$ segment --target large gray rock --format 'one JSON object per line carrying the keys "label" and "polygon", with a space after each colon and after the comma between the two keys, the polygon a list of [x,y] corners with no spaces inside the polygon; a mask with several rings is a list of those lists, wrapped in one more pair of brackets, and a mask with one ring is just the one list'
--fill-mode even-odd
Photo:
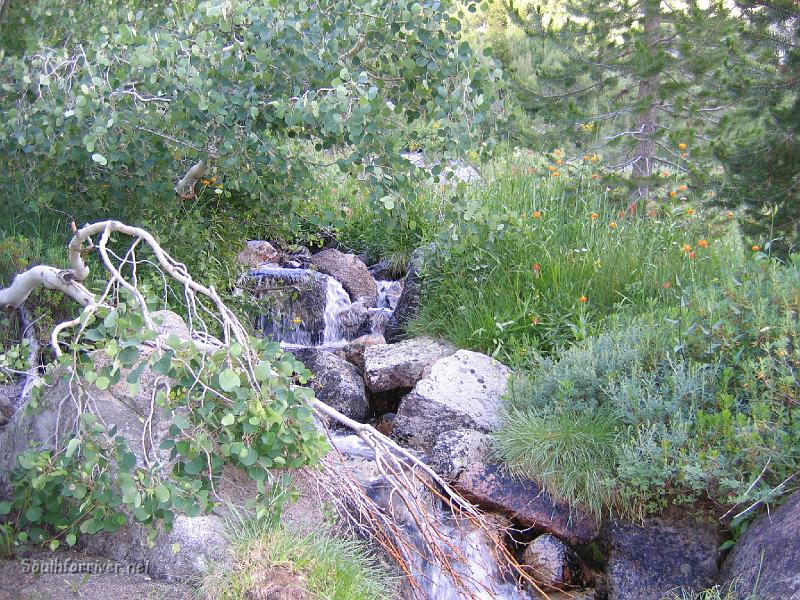
{"label": "large gray rock", "polygon": [[22,383],[0,385],[0,426],[5,425],[17,410],[21,402]]}
{"label": "large gray rock", "polygon": [[[73,398],[75,391],[68,377],[61,377],[54,386],[43,394],[35,411],[20,409],[0,431],[0,496],[7,492],[8,475],[17,465],[17,457],[32,445],[42,448],[52,448],[64,444],[72,434],[72,430],[77,414],[77,405]],[[90,385],[95,408],[104,423],[117,426],[117,434],[123,437],[139,462],[143,464],[143,455],[146,450],[151,456],[160,452],[158,447],[171,421],[171,416],[165,416],[161,410],[154,411],[150,422],[152,430],[153,447],[142,448],[142,428],[151,411],[151,400],[159,377],[146,368],[140,375],[138,393],[132,393],[126,380],[131,369],[123,367],[119,381],[104,391]],[[189,329],[179,316],[169,311],[157,311],[152,315],[159,337],[164,338],[173,335],[186,340],[189,336]],[[147,360],[155,350],[151,347],[140,347],[140,360]],[[103,355],[97,355],[101,364],[109,359]]]}
{"label": "large gray rock", "polygon": [[608,559],[607,582],[609,600],[660,600],[680,588],[688,591],[697,592],[712,586],[717,574],[718,549],[720,542],[718,531],[713,523],[690,518],[679,514],[673,514],[648,519],[642,524],[636,524],[612,521],[605,532]]}
{"label": "large gray rock", "polygon": [[368,388],[374,392],[381,392],[401,388],[411,388],[422,378],[433,363],[440,359],[455,353],[457,349],[451,344],[427,338],[415,338],[394,344],[374,345],[366,348],[364,356],[365,362],[365,378]]}
{"label": "large gray rock", "polygon": [[461,349],[453,355],[440,359],[431,366],[429,374],[417,383],[413,390],[401,402],[394,425],[394,435],[414,449],[430,452],[441,433],[458,429],[467,429],[489,433],[500,426],[499,412],[502,405],[502,398],[506,391],[510,370],[499,362],[485,355]]}
{"label": "large gray rock", "polygon": [[582,568],[577,555],[559,539],[549,534],[543,534],[528,544],[524,552],[522,563],[531,574],[537,582],[560,589],[564,589],[581,582]]}
{"label": "large gray rock", "polygon": [[421,274],[426,258],[435,251],[436,247],[433,243],[418,248],[412,253],[408,265],[403,290],[392,315],[386,325],[384,334],[388,343],[395,343],[405,338],[407,324],[418,314],[421,291]]}
{"label": "large gray rock", "polygon": [[466,498],[488,511],[498,513],[512,519],[515,523],[532,531],[549,533],[573,545],[588,543],[598,536],[599,530],[596,520],[580,507],[574,507],[553,498],[534,481],[511,476],[507,471],[500,466],[483,462],[473,462],[461,471],[452,484],[453,488],[460,492]]}
{"label": "large gray rock", "polygon": [[451,481],[456,479],[460,473],[473,464],[485,462],[491,448],[491,439],[489,435],[476,431],[462,429],[442,433],[438,438],[429,457],[429,464],[434,471],[446,480]]}
{"label": "large gray rock", "polygon": [[386,344],[384,337],[378,334],[369,334],[357,338],[351,341],[340,351],[343,358],[357,367],[362,374],[365,367],[365,353],[367,348],[371,346],[382,345]]}
{"label": "large gray rock", "polygon": [[355,366],[332,352],[314,348],[305,348],[295,351],[295,354],[315,376],[310,386],[314,389],[317,398],[350,418],[362,422],[366,421],[369,410],[369,405],[363,380]]}
{"label": "large gray rock", "polygon": [[800,600],[800,492],[795,492],[784,505],[760,517],[750,525],[724,562],[719,581],[726,588],[734,586],[740,599],[750,598],[751,593],[760,600]]}
{"label": "large gray rock", "polygon": [[79,537],[82,547],[88,552],[101,555],[123,563],[132,564],[147,563],[150,576],[162,579],[182,581],[196,579],[207,573],[211,567],[218,568],[225,565],[230,558],[228,551],[230,544],[223,519],[215,515],[191,517],[179,514],[175,517],[172,530],[160,532],[151,545],[147,541],[147,529],[136,523],[132,522],[113,533],[104,532]]}
{"label": "large gray rock", "polygon": [[353,301],[362,300],[365,307],[370,308],[375,307],[377,303],[377,286],[365,264],[354,255],[342,253],[338,250],[331,248],[318,253],[312,256],[308,261],[322,272],[332,276],[340,282]]}

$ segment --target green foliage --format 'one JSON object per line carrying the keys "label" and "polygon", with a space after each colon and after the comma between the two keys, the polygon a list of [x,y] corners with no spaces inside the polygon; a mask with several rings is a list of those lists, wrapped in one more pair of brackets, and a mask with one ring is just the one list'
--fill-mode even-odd
{"label": "green foliage", "polygon": [[492,101],[485,84],[500,74],[493,65],[476,62],[469,44],[460,43],[460,23],[454,4],[430,0],[384,3],[367,0],[345,3],[327,0],[247,1],[194,0],[175,6],[163,3],[38,0],[22,11],[11,11],[0,32],[7,48],[0,57],[2,170],[13,175],[0,183],[0,193],[21,206],[58,208],[80,220],[108,215],[138,224],[149,211],[174,215],[185,201],[173,200],[173,185],[199,158],[209,161],[209,171],[195,189],[198,201],[223,209],[235,207],[241,220],[290,213],[292,193],[313,177],[320,156],[347,172],[363,175],[374,201],[408,188],[413,169],[398,153],[407,146],[405,129],[424,119],[440,122],[437,138],[448,155],[461,154]]}
{"label": "green foliage", "polygon": [[[525,475],[539,477],[554,494],[588,504],[595,512],[601,498],[604,509],[635,518],[675,504],[710,508],[720,514],[733,507],[744,508],[757,501],[769,501],[787,491],[785,479],[800,467],[800,404],[797,397],[798,327],[800,320],[800,270],[796,262],[786,267],[755,258],[739,272],[724,277],[714,286],[695,285],[683,291],[680,307],[663,307],[628,324],[576,345],[557,358],[544,358],[512,387],[504,426],[497,436],[501,455],[510,468]],[[593,446],[572,433],[607,411],[616,418],[616,442],[607,454],[588,452]],[[549,436],[564,444],[559,453],[565,457],[579,456],[584,460],[566,460],[559,464],[539,437],[550,427]]]}
{"label": "green foliage", "polygon": [[239,600],[250,597],[249,590],[269,585],[271,579],[281,580],[286,584],[296,585],[313,596],[333,600],[383,600],[394,597],[392,583],[384,567],[378,564],[362,542],[335,537],[325,532],[303,535],[257,520],[244,517],[231,525],[229,535],[233,545],[233,569],[213,570],[200,586],[204,596],[216,600]]}
{"label": "green foliage", "polygon": [[30,350],[30,342],[26,339],[20,343],[12,345],[0,353],[0,385],[12,383],[17,375],[26,371],[30,368],[29,360]]}
{"label": "green foliage", "polygon": [[[2,508],[10,514],[20,541],[47,544],[53,549],[64,543],[72,546],[80,535],[120,529],[131,514],[136,522],[151,527],[150,535],[155,537],[159,523],[169,528],[176,514],[199,515],[213,508],[212,487],[226,463],[239,468],[255,481],[260,497],[253,499],[259,517],[271,512],[271,469],[313,464],[328,448],[315,426],[307,401],[314,393],[308,388],[295,385],[305,383],[311,375],[302,364],[273,344],[252,340],[257,356],[250,370],[241,344],[235,343],[208,355],[191,342],[169,336],[164,349],[147,353],[141,347],[157,335],[146,327],[140,314],[123,302],[116,307],[83,312],[80,334],[57,367],[50,366],[50,379],[75,376],[80,396],[122,383],[133,397],[139,392],[139,379],[147,368],[164,382],[154,391],[154,410],[170,411],[173,420],[159,448],[150,448],[147,460],[136,456],[114,426],[109,430],[91,411],[82,412],[74,430],[66,433],[55,451],[32,448],[22,454],[12,480],[14,495],[12,503]],[[37,410],[39,402],[33,398],[28,409]]]}
{"label": "green foliage", "polygon": [[526,361],[532,349],[547,352],[598,332],[620,315],[647,312],[657,304],[678,304],[678,287],[711,279],[734,267],[741,258],[737,237],[728,225],[711,215],[702,220],[689,202],[665,202],[645,216],[631,217],[612,198],[612,193],[592,177],[598,166],[590,160],[564,164],[563,154],[555,152],[548,156],[522,156],[483,170],[488,182],[475,186],[457,208],[446,242],[440,245],[440,253],[426,271],[420,315],[411,325],[412,332],[440,335],[463,347],[479,349],[514,365]]}

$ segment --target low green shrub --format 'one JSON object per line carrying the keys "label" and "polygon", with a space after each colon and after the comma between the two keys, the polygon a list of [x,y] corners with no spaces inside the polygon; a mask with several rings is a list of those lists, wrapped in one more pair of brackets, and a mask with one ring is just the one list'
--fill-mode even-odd
{"label": "low green shrub", "polygon": [[[800,260],[785,266],[755,259],[737,274],[722,278],[712,287],[695,286],[684,290],[680,305],[638,317],[622,328],[592,337],[564,352],[560,358],[539,357],[538,364],[518,377],[511,388],[504,424],[497,436],[499,454],[513,472],[540,479],[553,494],[585,504],[597,515],[610,511],[637,518],[675,504],[709,508],[721,514],[733,508],[732,516],[755,502],[770,501],[788,490],[788,480],[800,467],[800,406],[797,376],[800,358]],[[596,438],[576,436],[574,431],[595,422],[615,434],[605,454],[591,449],[602,447]]]}

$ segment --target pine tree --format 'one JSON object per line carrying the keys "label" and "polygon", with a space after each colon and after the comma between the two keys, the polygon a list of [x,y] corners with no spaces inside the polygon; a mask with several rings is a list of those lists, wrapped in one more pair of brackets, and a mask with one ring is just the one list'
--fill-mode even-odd
{"label": "pine tree", "polygon": [[739,81],[738,91],[742,108],[726,117],[714,146],[715,152],[724,167],[717,198],[718,203],[732,209],[741,209],[744,232],[753,237],[753,242],[781,255],[798,250],[800,238],[800,92],[800,6],[793,0],[748,1],[738,3],[745,26],[744,36],[751,61],[745,78]]}
{"label": "pine tree", "polygon": [[523,11],[507,0],[508,15],[533,39],[551,39],[568,58],[554,69],[539,68],[537,88],[526,88],[519,93],[527,98],[527,111],[547,116],[561,133],[574,141],[581,153],[603,152],[611,161],[611,169],[630,173],[634,190],[633,201],[648,195],[657,174],[667,169],[670,173],[704,172],[709,138],[731,101],[728,82],[742,65],[737,52],[737,22],[722,1],[669,3],[658,0],[615,0],[599,3],[592,0],[567,0],[562,6],[564,14],[558,18],[536,8]]}

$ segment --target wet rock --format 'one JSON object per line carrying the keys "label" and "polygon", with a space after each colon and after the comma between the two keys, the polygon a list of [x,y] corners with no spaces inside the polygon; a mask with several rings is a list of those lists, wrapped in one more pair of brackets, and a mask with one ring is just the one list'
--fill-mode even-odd
{"label": "wet rock", "polygon": [[314,255],[309,259],[311,264],[315,266],[322,272],[332,276],[340,282],[353,301],[361,300],[366,308],[376,307],[377,301],[377,287],[365,264],[352,254],[345,254],[336,249],[330,248]]}
{"label": "wet rock", "polygon": [[719,581],[726,588],[735,585],[741,599],[748,598],[751,593],[760,600],[800,600],[800,522],[800,492],[795,492],[782,506],[761,516],[750,525],[724,562]]}
{"label": "wet rock", "polygon": [[391,435],[394,424],[394,421],[396,417],[395,413],[390,412],[384,414],[379,417],[375,424],[375,428],[380,432],[387,436]]}
{"label": "wet rock", "polygon": [[383,280],[393,280],[403,275],[404,271],[404,267],[398,268],[390,262],[386,260],[382,260],[369,267],[368,269],[370,273],[376,281]]}
{"label": "wet rock", "polygon": [[346,360],[354,365],[363,373],[365,365],[364,355],[367,347],[387,344],[383,335],[373,334],[368,334],[355,339],[348,343],[343,349],[343,355]]}
{"label": "wet rock", "polygon": [[363,380],[355,366],[331,352],[314,348],[305,348],[293,352],[315,376],[311,383],[317,398],[347,416],[360,422],[364,422],[370,409]]}
{"label": "wet rock", "polygon": [[376,283],[378,290],[378,299],[377,308],[381,308],[388,309],[392,311],[396,309],[404,287],[403,281],[392,281],[378,280]]}
{"label": "wet rock", "polygon": [[490,450],[491,440],[488,435],[480,432],[468,430],[456,430],[442,433],[438,438],[429,458],[430,467],[446,480],[451,481],[457,478],[459,474],[471,464],[484,462]]}
{"label": "wet rock", "polygon": [[[441,433],[458,429],[469,429],[488,433],[500,426],[499,413],[510,373],[508,368],[490,357],[470,351],[461,350],[450,356],[440,359],[431,366],[430,373],[418,382],[412,391],[401,401],[393,433],[407,445],[415,449],[430,452]],[[369,369],[369,358],[367,354],[367,369]]]}
{"label": "wet rock", "polygon": [[549,534],[542,534],[529,543],[524,552],[522,563],[538,583],[561,589],[565,589],[581,582],[581,564],[576,554],[559,539]]}
{"label": "wet rock", "polygon": [[498,465],[477,462],[468,466],[461,472],[453,483],[453,487],[470,500],[487,510],[506,515],[521,526],[554,535],[571,545],[588,543],[598,535],[599,530],[597,521],[579,508],[570,506],[563,502],[556,501],[533,480],[523,480],[512,476]]}
{"label": "wet rock", "polygon": [[636,524],[612,521],[604,533],[608,556],[607,586],[609,600],[658,600],[679,588],[696,592],[711,587],[717,574],[717,560],[720,541],[717,529],[712,523],[693,519],[676,513],[648,519],[642,524]]}
{"label": "wet rock", "polygon": [[436,251],[436,245],[432,243],[416,249],[412,254],[409,261],[403,289],[394,312],[387,323],[384,335],[389,343],[399,342],[407,335],[405,329],[408,322],[412,320],[418,313],[421,290],[420,276],[426,259]]}
{"label": "wet rock", "polygon": [[272,266],[263,266],[252,273],[244,286],[264,307],[264,314],[257,319],[256,328],[261,331],[267,339],[305,345],[320,344],[324,338],[325,320],[324,316],[327,299],[328,278],[324,275],[308,269],[294,269]]}
{"label": "wet rock", "polygon": [[440,359],[455,353],[457,349],[450,344],[427,338],[415,338],[394,344],[374,345],[366,348],[364,356],[365,366],[365,378],[368,388],[375,393],[400,388],[412,388],[426,373],[433,363]]}
{"label": "wet rock", "polygon": [[237,257],[237,262],[244,266],[256,268],[263,264],[274,264],[279,262],[283,254],[267,241],[255,240],[246,241],[246,247]]}

